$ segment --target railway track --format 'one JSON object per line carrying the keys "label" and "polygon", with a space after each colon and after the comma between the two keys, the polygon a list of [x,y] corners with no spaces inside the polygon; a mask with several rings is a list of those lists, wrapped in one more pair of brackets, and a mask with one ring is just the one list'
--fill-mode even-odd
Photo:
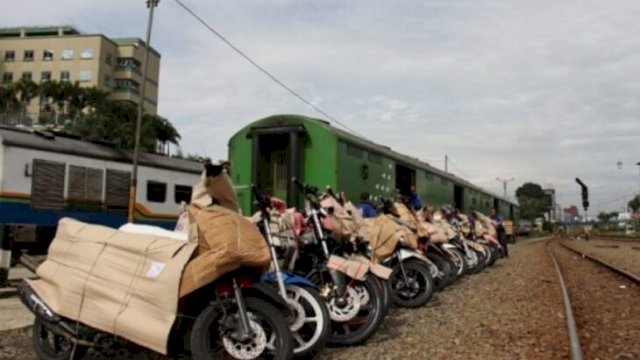
{"label": "railway track", "polygon": [[[580,360],[584,358],[613,358],[634,359],[640,357],[640,348],[636,343],[640,330],[637,325],[637,321],[640,317],[640,298],[640,274],[635,274],[562,243],[548,240],[546,244],[548,253],[554,263],[563,299],[567,331],[570,347],[570,356],[572,360]],[[583,258],[590,261],[582,261]]]}

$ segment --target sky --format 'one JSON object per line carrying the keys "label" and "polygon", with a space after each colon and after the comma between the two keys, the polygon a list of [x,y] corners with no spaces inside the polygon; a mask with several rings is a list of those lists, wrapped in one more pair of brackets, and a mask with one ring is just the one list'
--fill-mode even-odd
{"label": "sky", "polygon": [[[579,177],[589,186],[592,214],[601,211],[620,211],[640,188],[640,106],[640,2],[624,0],[613,2],[595,0],[465,1],[401,0],[391,1],[357,0],[181,0],[228,39],[298,93],[360,135],[443,169],[445,154],[450,158],[449,171],[499,195],[503,186],[496,178],[509,179],[508,194],[512,198],[517,187],[528,181],[556,189],[559,205],[580,205],[580,189],[573,179]],[[227,139],[248,123],[273,114],[291,113],[322,117],[247,63],[172,0],[161,0],[155,14],[151,44],[162,54],[160,78],[159,114],[171,120],[182,136],[182,151],[209,156],[214,160],[227,158]],[[85,33],[102,33],[109,37],[145,37],[147,14],[145,0],[85,1],[3,0],[0,26],[72,24]]]}

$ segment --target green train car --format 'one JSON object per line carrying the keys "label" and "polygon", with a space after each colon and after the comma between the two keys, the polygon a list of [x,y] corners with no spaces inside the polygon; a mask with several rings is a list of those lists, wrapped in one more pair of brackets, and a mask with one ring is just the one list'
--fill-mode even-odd
{"label": "green train car", "polygon": [[498,207],[503,216],[515,220],[519,217],[517,205],[486,191],[450,173],[446,173],[420,160],[396,152],[386,147],[332,126],[326,121],[298,115],[274,115],[251,123],[233,135],[229,142],[229,159],[233,165],[232,178],[237,187],[239,200],[244,214],[253,211],[250,184],[256,184],[262,191],[285,200],[290,204],[301,205],[302,200],[297,188],[289,179],[295,177],[321,188],[328,186],[345,193],[356,204],[361,193],[365,191],[371,194],[373,200],[383,197],[391,198],[397,190],[405,191],[414,183],[424,204],[436,207],[446,204],[454,204],[465,212],[473,209],[486,213],[493,207]]}

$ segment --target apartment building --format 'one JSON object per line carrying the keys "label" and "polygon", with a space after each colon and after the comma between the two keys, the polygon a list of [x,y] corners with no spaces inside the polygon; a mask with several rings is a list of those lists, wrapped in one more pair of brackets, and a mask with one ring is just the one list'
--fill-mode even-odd
{"label": "apartment building", "polygon": [[[89,87],[93,86],[111,93],[112,99],[126,101],[138,104],[141,100],[140,88],[142,80],[141,69],[144,54],[145,42],[138,38],[109,38],[101,34],[86,34],[71,26],[0,28],[0,74],[2,84],[12,83],[24,78],[40,83],[52,80],[73,82],[78,81],[83,86]],[[160,59],[161,55],[150,46],[144,103],[145,111],[152,114],[157,114]],[[28,112],[37,112],[39,108],[38,99],[33,99]]]}

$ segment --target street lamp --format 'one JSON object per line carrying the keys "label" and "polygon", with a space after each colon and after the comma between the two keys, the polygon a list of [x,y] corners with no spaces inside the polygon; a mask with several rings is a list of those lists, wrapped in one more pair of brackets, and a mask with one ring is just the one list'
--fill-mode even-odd
{"label": "street lamp", "polygon": [[[637,167],[638,165],[640,170],[640,162],[636,163]],[[639,197],[640,195],[640,190],[639,192]]]}
{"label": "street lamp", "polygon": [[140,97],[138,105],[135,135],[135,142],[133,156],[133,168],[131,177],[130,192],[128,211],[128,222],[134,222],[137,187],[137,178],[139,157],[142,120],[146,87],[146,83],[148,64],[148,55],[149,51],[154,10],[157,5],[158,7],[159,0],[146,0],[147,8],[149,9],[146,39],[141,72],[142,72],[142,82],[140,88]]}
{"label": "street lamp", "polygon": [[503,179],[496,177],[496,180],[502,183],[503,185],[504,198],[508,200],[507,195],[507,183],[513,181],[514,181],[514,179],[513,177],[509,179]]}

